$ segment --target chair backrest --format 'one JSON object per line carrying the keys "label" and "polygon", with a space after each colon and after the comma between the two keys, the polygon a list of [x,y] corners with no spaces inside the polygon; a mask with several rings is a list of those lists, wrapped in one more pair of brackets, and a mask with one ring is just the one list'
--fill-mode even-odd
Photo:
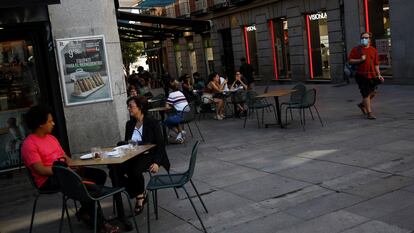
{"label": "chair backrest", "polygon": [[290,102],[296,103],[300,103],[302,100],[302,99],[306,92],[306,86],[304,84],[300,83],[296,85],[291,89],[296,89],[297,91],[292,93],[290,97]]}
{"label": "chair backrest", "polygon": [[302,99],[301,104],[302,107],[310,107],[314,105],[316,101],[316,89],[312,88],[312,89],[307,90],[305,94]]}
{"label": "chair backrest", "polygon": [[192,177],[194,173],[195,166],[196,160],[198,149],[198,147],[200,143],[199,141],[196,141],[193,147],[190,160],[189,167],[187,171],[186,172],[187,178],[185,182],[188,182]]}
{"label": "chair backrest", "polygon": [[190,102],[183,110],[182,114],[182,118],[181,123],[187,123],[192,121],[195,120],[196,108],[194,103],[192,102]]}
{"label": "chair backrest", "polygon": [[246,104],[249,106],[253,106],[256,102],[256,96],[258,95],[257,92],[250,90],[246,92]]}
{"label": "chair backrest", "polygon": [[68,168],[60,166],[53,166],[52,169],[54,174],[57,178],[59,182],[60,187],[60,191],[68,198],[80,201],[91,201],[93,200],[82,181],[82,180],[75,172]]}

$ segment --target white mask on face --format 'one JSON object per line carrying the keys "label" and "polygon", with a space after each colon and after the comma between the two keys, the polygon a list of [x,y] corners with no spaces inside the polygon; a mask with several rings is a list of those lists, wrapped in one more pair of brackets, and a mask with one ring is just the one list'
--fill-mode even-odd
{"label": "white mask on face", "polygon": [[366,46],[368,46],[369,42],[369,39],[367,38],[362,38],[361,41],[361,45]]}

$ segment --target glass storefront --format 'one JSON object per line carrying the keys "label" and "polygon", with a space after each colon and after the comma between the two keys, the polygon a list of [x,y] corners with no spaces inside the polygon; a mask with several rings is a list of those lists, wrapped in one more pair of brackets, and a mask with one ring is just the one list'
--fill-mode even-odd
{"label": "glass storefront", "polygon": [[327,18],[327,12],[316,12],[318,13],[308,14],[306,16],[307,45],[308,49],[309,69],[310,79],[326,80],[330,80],[329,43],[328,31]]}
{"label": "glass storefront", "polygon": [[392,60],[391,53],[392,55],[391,36],[391,32],[390,11],[389,0],[366,0],[365,6],[368,6],[368,10],[365,11],[366,17],[366,30],[373,33],[373,45],[377,48],[380,62],[380,66],[381,72],[383,76],[392,76]]}
{"label": "glass storefront", "polygon": [[21,38],[9,38],[11,39],[0,40],[0,171],[19,166],[20,158],[19,151],[21,143],[28,134],[27,128],[23,122],[23,115],[30,107],[40,102],[40,94],[39,83],[36,68],[36,58],[35,47],[32,40]]}
{"label": "glass storefront", "polygon": [[246,57],[247,63],[251,64],[255,70],[255,74],[259,74],[258,56],[257,52],[256,31],[256,25],[252,25],[248,26],[244,26],[243,30],[244,32],[245,47],[246,53]]}
{"label": "glass storefront", "polygon": [[192,40],[187,42],[188,56],[189,54],[190,71],[191,73],[189,74],[194,74],[192,73],[197,72],[197,66],[196,53],[194,48],[194,44]]}
{"label": "glass storefront", "polygon": [[207,73],[208,75],[213,72],[214,72],[214,61],[213,50],[211,46],[211,39],[209,38],[205,38],[203,41],[204,52],[206,65],[207,69]]}
{"label": "glass storefront", "polygon": [[271,34],[271,38],[273,46],[273,62],[275,78],[277,80],[282,79],[286,79],[290,78],[291,74],[290,63],[289,42],[288,35],[288,22],[286,18],[278,18],[280,19],[270,20],[269,22],[269,26]]}

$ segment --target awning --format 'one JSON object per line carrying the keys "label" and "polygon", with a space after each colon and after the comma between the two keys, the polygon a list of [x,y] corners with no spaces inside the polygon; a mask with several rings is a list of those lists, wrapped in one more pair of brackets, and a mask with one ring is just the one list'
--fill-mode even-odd
{"label": "awning", "polygon": [[144,0],[140,3],[138,3],[137,7],[144,8],[159,7],[163,7],[171,4],[177,2],[174,0]]}
{"label": "awning", "polygon": [[168,38],[181,36],[185,32],[189,32],[202,33],[210,30],[210,21],[197,20],[183,19],[164,17],[145,15],[122,11],[118,10],[118,27],[121,40],[128,41],[137,41],[160,40],[164,40]]}
{"label": "awning", "polygon": [[40,5],[59,4],[60,2],[60,0],[0,0],[0,8],[22,7],[26,7],[36,5]]}

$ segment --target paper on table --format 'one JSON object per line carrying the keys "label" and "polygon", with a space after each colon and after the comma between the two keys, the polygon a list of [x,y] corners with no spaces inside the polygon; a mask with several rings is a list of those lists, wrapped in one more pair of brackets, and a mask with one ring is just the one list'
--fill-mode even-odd
{"label": "paper on table", "polygon": [[89,159],[91,159],[95,157],[91,154],[93,153],[89,153],[81,156],[80,155],[80,159],[84,160]]}

